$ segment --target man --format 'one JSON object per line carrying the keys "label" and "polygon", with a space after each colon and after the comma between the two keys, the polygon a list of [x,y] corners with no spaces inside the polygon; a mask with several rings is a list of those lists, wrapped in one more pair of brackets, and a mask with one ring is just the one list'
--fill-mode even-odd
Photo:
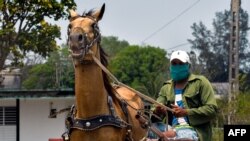
{"label": "man", "polygon": [[[179,129],[179,127],[190,127],[194,129],[198,134],[198,139],[201,141],[212,141],[212,130],[211,121],[216,115],[217,105],[213,89],[210,83],[204,76],[191,74],[190,70],[191,64],[189,56],[185,51],[178,50],[172,53],[170,59],[170,70],[171,80],[167,81],[163,86],[160,91],[159,96],[157,99],[158,102],[164,104],[169,107],[172,107],[173,112],[167,112],[162,108],[158,106],[158,107],[153,108],[155,114],[161,116],[165,114],[168,118],[168,123],[175,129]],[[176,134],[178,135],[178,131]]]}

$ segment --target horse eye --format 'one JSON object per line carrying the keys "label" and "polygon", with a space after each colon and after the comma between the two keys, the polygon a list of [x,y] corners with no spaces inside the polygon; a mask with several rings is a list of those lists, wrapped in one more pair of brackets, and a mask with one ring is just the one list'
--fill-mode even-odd
{"label": "horse eye", "polygon": [[71,29],[72,27],[71,23],[70,25],[69,23],[68,28]]}
{"label": "horse eye", "polygon": [[94,23],[90,26],[94,29],[95,29],[97,25],[98,24]]}

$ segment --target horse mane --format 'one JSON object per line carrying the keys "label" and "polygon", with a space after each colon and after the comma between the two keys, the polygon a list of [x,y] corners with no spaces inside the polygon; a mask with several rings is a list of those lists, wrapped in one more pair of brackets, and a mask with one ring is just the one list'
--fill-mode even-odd
{"label": "horse mane", "polygon": [[95,9],[92,9],[87,12],[85,10],[82,15],[83,16],[90,16],[94,13]]}
{"label": "horse mane", "polygon": [[[114,87],[112,86],[109,78],[107,74],[103,71],[102,71],[104,83],[104,85],[108,93],[113,99],[116,98],[115,93]],[[100,41],[98,41],[99,46],[100,50],[100,59],[102,64],[106,67],[108,66],[108,62],[107,58],[108,56],[107,54],[101,46],[100,43]],[[92,17],[92,15],[95,11],[95,9],[92,9],[87,12],[85,10],[82,15],[84,18],[84,16],[88,16]],[[96,26],[97,29],[100,29],[98,28],[100,27]],[[100,39],[101,41],[101,38]]]}
{"label": "horse mane", "polygon": [[[104,83],[104,85],[108,93],[113,99],[116,98],[115,93],[114,87],[112,86],[109,78],[107,74],[103,71],[102,71]],[[108,62],[107,58],[108,56],[102,47],[100,45],[99,49],[100,47],[100,53],[101,63],[106,67],[108,66]]]}

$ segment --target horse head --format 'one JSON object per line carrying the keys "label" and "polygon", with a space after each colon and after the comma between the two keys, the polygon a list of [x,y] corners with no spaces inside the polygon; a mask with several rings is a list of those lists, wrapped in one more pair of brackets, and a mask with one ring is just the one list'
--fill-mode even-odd
{"label": "horse head", "polygon": [[68,44],[71,51],[71,56],[76,60],[84,61],[82,60],[91,60],[90,52],[97,54],[98,50],[98,44],[100,44],[101,39],[101,35],[99,30],[98,23],[102,18],[105,10],[105,4],[103,4],[103,5],[100,9],[96,10],[90,10],[89,12],[85,13],[82,15],[77,14],[76,11],[72,10],[68,11],[70,12],[70,22],[68,28]]}

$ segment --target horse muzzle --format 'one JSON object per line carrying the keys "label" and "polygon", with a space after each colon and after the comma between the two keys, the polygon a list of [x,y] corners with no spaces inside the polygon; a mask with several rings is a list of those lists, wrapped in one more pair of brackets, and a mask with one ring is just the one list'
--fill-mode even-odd
{"label": "horse muzzle", "polygon": [[73,58],[78,59],[83,59],[86,54],[88,50],[87,43],[88,45],[87,41],[86,36],[82,35],[84,34],[74,33],[76,34],[70,34],[69,39],[69,44],[71,55]]}

